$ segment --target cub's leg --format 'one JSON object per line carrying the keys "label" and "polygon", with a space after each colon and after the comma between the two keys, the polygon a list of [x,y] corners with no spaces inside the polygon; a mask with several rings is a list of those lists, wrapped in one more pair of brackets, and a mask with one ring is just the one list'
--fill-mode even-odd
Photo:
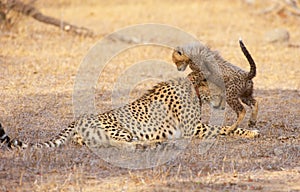
{"label": "cub's leg", "polygon": [[227,100],[226,100],[229,106],[235,111],[237,115],[237,119],[235,123],[233,125],[232,124],[228,130],[227,128],[228,133],[234,131],[242,121],[244,119],[246,112],[245,108],[244,107],[239,100],[238,96],[236,95],[228,95],[226,96]]}
{"label": "cub's leg", "polygon": [[249,120],[248,123],[248,127],[254,127],[256,125],[258,113],[258,102],[251,96],[247,96],[249,97],[241,97],[242,102],[249,106],[250,107],[252,111],[251,110],[251,115]]}

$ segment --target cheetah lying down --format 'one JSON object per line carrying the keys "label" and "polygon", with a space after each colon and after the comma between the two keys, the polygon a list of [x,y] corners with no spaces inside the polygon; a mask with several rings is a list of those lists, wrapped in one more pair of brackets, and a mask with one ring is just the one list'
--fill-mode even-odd
{"label": "cheetah lying down", "polygon": [[[29,146],[38,148],[47,147],[57,147],[74,138],[77,143],[86,145],[90,147],[112,146],[122,149],[123,147],[135,149],[136,146],[141,144],[146,143],[152,146],[171,139],[184,138],[212,138],[221,135],[236,136],[248,138],[253,138],[259,135],[257,130],[252,131],[239,128],[231,132],[226,131],[231,127],[225,126],[214,126],[201,123],[200,115],[201,113],[198,96],[204,99],[208,99],[207,95],[202,95],[202,90],[201,85],[195,85],[202,81],[197,81],[197,77],[192,77],[191,75],[187,78],[179,78],[159,83],[140,98],[124,106],[104,113],[87,115],[82,116],[72,123],[54,138],[42,143],[32,143],[26,144],[18,139],[12,139],[4,133],[4,129],[0,125],[0,141],[7,144],[11,148],[26,148]],[[195,93],[194,86],[198,86],[200,96]]]}
{"label": "cheetah lying down", "polygon": [[[214,84],[212,85],[221,91],[216,91],[219,96],[220,92],[225,90],[226,101],[231,108],[236,112],[238,118],[228,131],[235,130],[244,118],[246,113],[245,109],[241,103],[240,100],[252,109],[252,113],[248,125],[251,126],[255,126],[258,112],[258,102],[253,97],[253,83],[252,79],[256,76],[256,65],[250,54],[241,40],[239,40],[240,46],[250,65],[250,72],[247,72],[232,64],[226,61],[219,55],[217,51],[213,51],[206,46],[200,43],[196,43],[178,47],[173,51],[172,58],[179,71],[184,71],[188,65],[192,70],[192,71],[200,74],[202,80],[207,79],[208,82]],[[215,106],[224,108],[225,103],[222,97],[216,102]]]}

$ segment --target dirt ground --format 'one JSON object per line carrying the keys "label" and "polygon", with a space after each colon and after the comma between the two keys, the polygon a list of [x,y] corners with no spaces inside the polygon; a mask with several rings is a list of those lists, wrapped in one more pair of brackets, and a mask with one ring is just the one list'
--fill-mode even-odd
{"label": "dirt ground", "polygon": [[[278,10],[266,12],[275,1],[254,1],[250,3],[241,0],[189,1],[101,1],[91,0],[84,3],[78,0],[62,0],[58,1],[36,1],[35,6],[44,13],[64,20],[74,24],[92,29],[97,34],[93,37],[81,37],[63,32],[57,28],[42,23],[27,17],[12,13],[14,25],[10,28],[2,28],[0,34],[0,121],[4,126],[8,134],[27,141],[43,141],[55,135],[74,119],[72,96],[76,76],[81,62],[92,46],[106,35],[127,26],[146,23],[160,23],[177,27],[193,35],[213,48],[219,50],[223,57],[244,69],[249,71],[249,66],[239,49],[238,38],[242,37],[257,64],[257,75],[254,79],[255,87],[255,95],[260,104],[259,115],[257,126],[261,133],[261,137],[253,140],[221,138],[204,154],[199,153],[199,141],[194,141],[177,157],[165,164],[148,169],[136,170],[117,167],[103,160],[87,148],[69,145],[56,149],[46,149],[42,151],[8,151],[5,147],[1,147],[0,160],[0,191],[243,191],[300,191],[300,79],[299,74],[300,48],[292,45],[300,45],[300,17]],[[139,61],[150,59],[160,59],[171,63],[171,49],[150,46],[130,49],[115,57],[101,74],[95,89],[96,107],[100,112],[110,108],[111,88],[118,77],[128,66]],[[278,28],[288,29],[290,35],[289,42],[277,43],[267,43],[265,33]],[[227,106],[225,123],[230,124],[235,120],[235,114]],[[240,127],[247,127],[245,120]]]}

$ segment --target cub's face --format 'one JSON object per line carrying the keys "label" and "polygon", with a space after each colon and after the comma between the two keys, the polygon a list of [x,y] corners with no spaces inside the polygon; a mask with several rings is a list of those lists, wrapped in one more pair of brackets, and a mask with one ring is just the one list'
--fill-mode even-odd
{"label": "cub's face", "polygon": [[185,56],[184,51],[179,48],[177,48],[173,51],[172,58],[173,62],[176,64],[178,72],[179,71],[184,71],[190,63],[192,63],[191,59],[186,55]]}

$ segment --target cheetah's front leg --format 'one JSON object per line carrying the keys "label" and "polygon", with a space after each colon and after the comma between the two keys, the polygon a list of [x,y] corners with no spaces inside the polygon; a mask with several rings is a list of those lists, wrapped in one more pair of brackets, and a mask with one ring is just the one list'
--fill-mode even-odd
{"label": "cheetah's front leg", "polygon": [[259,131],[257,130],[249,130],[237,127],[233,132],[227,133],[228,132],[227,129],[230,129],[230,126],[225,126],[224,128],[223,126],[220,132],[220,135],[223,135],[235,137],[246,138],[250,139],[259,137],[260,135]]}

